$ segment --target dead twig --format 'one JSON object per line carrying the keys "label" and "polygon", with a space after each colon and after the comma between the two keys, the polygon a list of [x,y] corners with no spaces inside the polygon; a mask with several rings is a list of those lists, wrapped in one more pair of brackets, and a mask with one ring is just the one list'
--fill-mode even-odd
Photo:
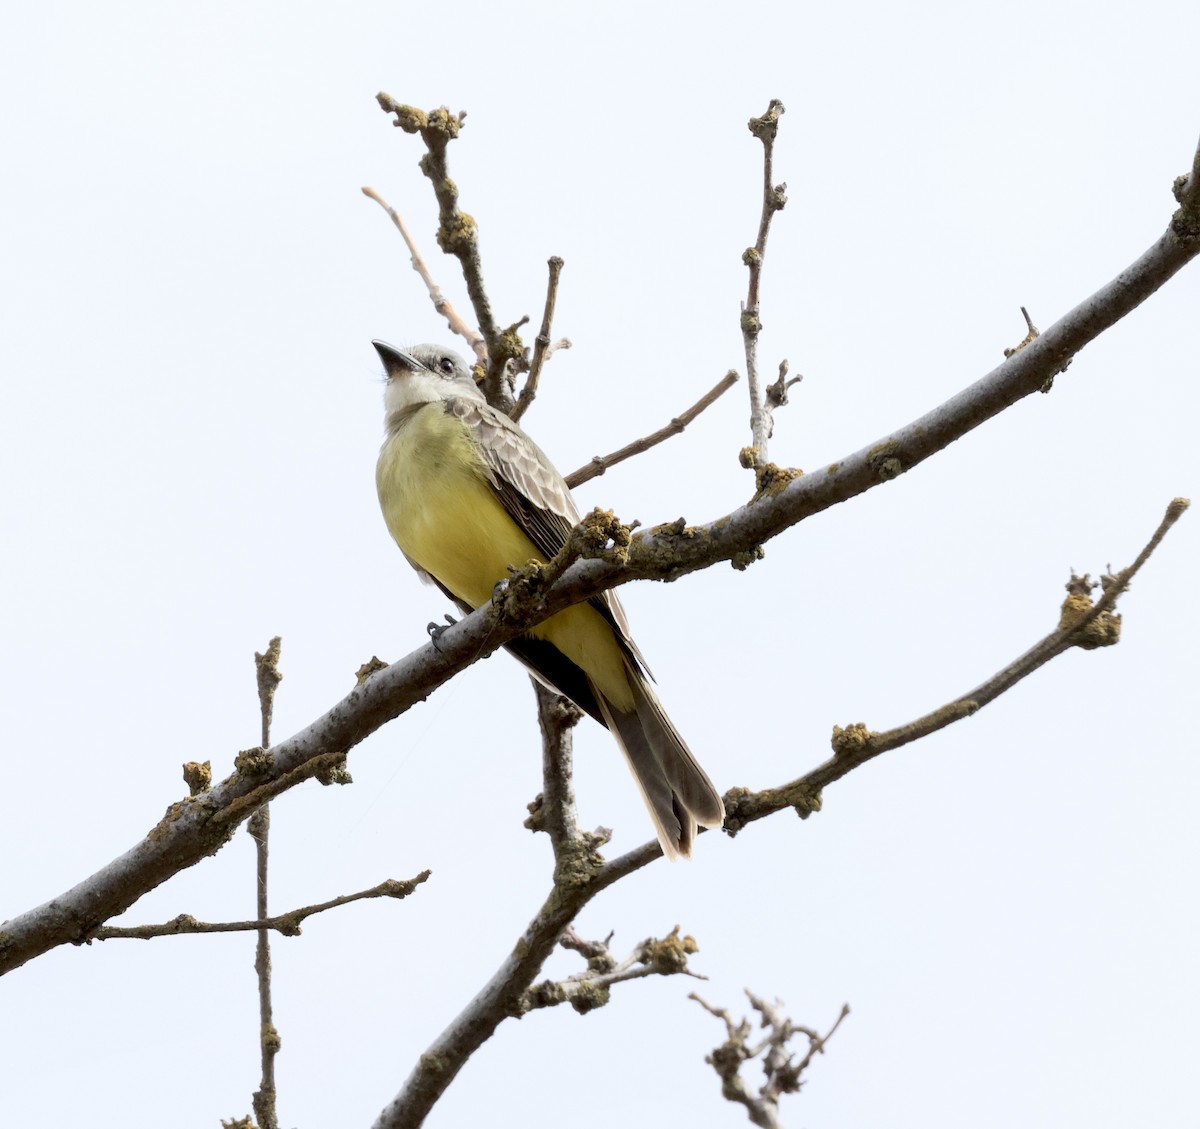
{"label": "dead twig", "polygon": [[427,288],[434,307],[438,314],[445,318],[451,331],[464,339],[475,354],[478,362],[486,366],[488,362],[487,348],[483,336],[464,320],[453,305],[445,296],[435,280],[400,213],[389,204],[374,188],[365,186],[361,190],[364,195],[378,203],[386,212],[400,233],[410,253],[412,267],[422,279]]}
{"label": "dead twig", "polygon": [[604,473],[613,466],[647,450],[682,432],[696,417],[709,407],[737,382],[738,374],[731,370],[711,389],[694,404],[662,428],[649,435],[634,441],[607,456],[596,456],[585,465],[565,476],[566,482],[572,489]]}
{"label": "dead twig", "polygon": [[302,935],[301,925],[308,917],[361,900],[385,897],[402,899],[410,895],[431,876],[431,871],[426,870],[409,880],[389,879],[372,888],[262,919],[212,923],[200,921],[190,915],[184,914],[164,923],[125,927],[115,926],[103,926],[98,928],[86,939],[87,943],[95,940],[130,939],[148,940],[154,938],[187,934],[220,933],[273,930],[290,937]]}
{"label": "dead twig", "polygon": [[557,343],[552,343],[550,333],[555,308],[558,284],[564,262],[559,256],[553,256],[548,261],[549,277],[541,327],[535,341],[533,355],[528,376],[525,384],[510,413],[510,417],[515,421],[519,421],[535,398],[543,366],[551,354],[559,348],[569,348],[571,343],[565,337]]}

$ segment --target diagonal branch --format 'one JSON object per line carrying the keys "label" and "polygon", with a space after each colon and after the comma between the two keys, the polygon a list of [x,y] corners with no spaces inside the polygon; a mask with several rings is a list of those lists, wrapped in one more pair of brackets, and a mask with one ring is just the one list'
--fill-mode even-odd
{"label": "diagonal branch", "polygon": [[362,187],[362,193],[379,204],[386,212],[400,233],[409,251],[412,266],[424,282],[436,312],[445,318],[451,331],[465,340],[471,348],[479,362],[486,365],[488,360],[486,345],[482,336],[464,320],[453,305],[443,294],[419,250],[400,213],[389,204],[373,187]]}
{"label": "diagonal branch", "polygon": [[738,373],[731,371],[694,404],[672,420],[664,427],[605,456],[596,456],[583,466],[565,476],[566,482],[572,489],[604,473],[613,466],[647,450],[682,432],[696,417],[709,407],[738,381]]}
{"label": "diagonal branch", "polygon": [[564,265],[562,258],[553,255],[548,261],[548,283],[542,323],[535,341],[533,355],[526,382],[509,415],[515,421],[519,421],[532,403],[536,395],[543,367],[551,352],[559,348],[569,348],[571,343],[565,338],[556,347],[552,342],[550,334],[555,309],[559,279]]}
{"label": "diagonal branch", "polygon": [[1117,642],[1121,618],[1111,613],[1115,602],[1189,505],[1186,499],[1174,499],[1152,537],[1130,566],[1105,579],[1103,596],[1092,605],[1088,578],[1072,577],[1062,609],[1059,627],[984,683],[964,695],[910,723],[887,732],[875,733],[862,724],[833,728],[834,757],[785,787],[754,793],[734,789],[726,798],[727,814],[726,829],[735,835],[745,824],[787,807],[794,807],[803,817],[820,807],[821,790],[877,756],[917,740],[972,715],[1056,657],[1074,646],[1089,649]]}

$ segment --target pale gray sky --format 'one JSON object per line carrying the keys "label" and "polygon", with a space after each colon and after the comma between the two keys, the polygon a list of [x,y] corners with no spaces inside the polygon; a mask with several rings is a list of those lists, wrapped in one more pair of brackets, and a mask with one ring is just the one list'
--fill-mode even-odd
{"label": "pale gray sky", "polygon": [[[0,442],[6,785],[0,792],[1,919],[53,897],[138,841],[182,791],[180,763],[210,757],[221,776],[258,734],[252,655],[278,632],[285,642],[275,736],[292,734],[344,694],[363,660],[407,654],[448,603],[416,580],[385,532],[373,491],[382,384],[370,339],[446,340],[390,223],[358,190],[371,183],[402,209],[464,312],[463,286],[432,242],[435,211],[415,140],[392,128],[373,95],[470,112],[450,159],[465,209],[477,218],[497,317],[540,316],[547,256],[565,257],[556,328],[576,345],[553,360],[526,427],[564,471],[661,425],[741,361],[737,312],[758,214],[760,152],[744,125],[776,96],[787,105],[776,164],[791,196],[768,247],[762,351],[806,376],[778,423],[773,456],[815,469],[906,423],[993,367],[1022,335],[1021,304],[1043,328],[1120,271],[1162,232],[1197,139],[1195,4],[1150,2],[1106,13],[1089,4],[497,4],[48,3],[9,8],[0,40],[0,293],[5,327]],[[826,1027],[846,1000],[854,1012],[783,1113],[788,1126],[959,1127],[1180,1125],[1195,1114],[1197,971],[1195,664],[1200,516],[1183,519],[1126,599],[1120,647],[1065,656],[970,721],[871,765],[829,790],[820,816],[771,818],[733,841],[705,835],[690,865],[655,864],[592,904],[578,926],[622,951],[679,923],[701,945],[692,967],[711,978],[626,984],[600,1013],[543,1012],[500,1028],[444,1097],[429,1126],[745,1125],[704,1060],[722,1029],[685,998],[690,989],[740,1011],[742,986],[783,999],[796,1022]],[[622,594],[669,711],[720,788],[781,784],[825,758],[832,724],[895,726],[973,687],[1052,628],[1070,567],[1094,573],[1130,562],[1175,494],[1195,495],[1200,266],[1192,268],[1079,356],[1048,397],[1032,397],[906,477],[792,530],[744,575],[719,567],[672,585],[627,587]],[[282,1123],[310,1129],[369,1125],[431,1040],[492,972],[533,913],[549,881],[549,845],[520,827],[540,779],[532,696],[520,667],[503,655],[475,667],[352,753],[353,788],[294,790],[273,807],[274,907],[280,910],[433,868],[434,878],[409,902],[361,904],[309,921],[302,938],[274,942]],[[222,936],[58,949],[0,981],[0,1122],[207,1127],[247,1112],[258,1069],[252,937]],[[745,389],[740,385],[680,438],[586,486],[578,499],[644,522],[715,519],[747,497]],[[252,915],[252,843],[241,833],[226,850],[145,898],[124,920]],[[648,839],[652,829],[610,737],[589,721],[578,730],[578,792],[585,824],[614,826],[616,851]]]}

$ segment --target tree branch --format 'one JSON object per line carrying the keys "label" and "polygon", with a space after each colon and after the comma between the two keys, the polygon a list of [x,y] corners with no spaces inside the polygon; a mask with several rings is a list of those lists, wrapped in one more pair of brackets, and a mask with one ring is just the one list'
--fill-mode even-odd
{"label": "tree branch", "polygon": [[127,927],[115,926],[100,926],[86,939],[86,943],[115,939],[147,939],[188,934],[217,933],[274,930],[287,937],[301,936],[301,923],[310,916],[361,900],[388,897],[400,900],[409,896],[431,876],[431,871],[426,870],[409,880],[389,879],[367,890],[336,897],[328,901],[302,907],[275,916],[246,921],[210,923],[200,921],[188,914],[180,915],[168,922]]}
{"label": "tree branch", "polygon": [[478,325],[487,347],[488,369],[484,390],[489,402],[507,412],[513,407],[513,399],[506,380],[510,360],[524,365],[524,349],[517,331],[522,323],[518,322],[502,331],[497,325],[484,284],[478,241],[478,229],[475,219],[459,209],[457,186],[449,176],[446,153],[449,143],[457,138],[466,116],[465,112],[454,115],[444,107],[428,112],[396,102],[390,95],[381,92],[376,96],[382,110],[395,116],[394,125],[408,133],[420,135],[428,151],[420,162],[420,169],[432,183],[439,207],[440,222],[436,240],[443,251],[458,258]]}
{"label": "tree branch", "polygon": [[573,786],[573,729],[584,714],[574,703],[543,685],[537,678],[529,676],[536,696],[543,749],[543,792],[528,806],[531,814],[524,824],[531,830],[543,830],[549,834],[556,859],[561,853],[565,844],[581,840]]}
{"label": "tree branch", "polygon": [[[260,1021],[259,1041],[261,1060],[260,1088],[253,1094],[252,1105],[260,1129],[278,1129],[274,1060],[281,1046],[280,1035],[273,1022],[269,930],[265,927],[258,930],[255,965],[259,999]],[[278,668],[281,651],[281,637],[272,638],[264,654],[255,652],[256,681],[260,705],[262,747],[269,747],[274,697],[282,676]],[[268,885],[270,810],[266,803],[250,816],[247,828],[256,845],[256,900],[258,921],[268,920]]]}
{"label": "tree branch", "polygon": [[1130,566],[1102,580],[1103,595],[1093,606],[1089,593],[1096,586],[1087,579],[1073,576],[1067,585],[1068,595],[1061,609],[1059,627],[980,686],[910,723],[882,733],[871,732],[865,725],[835,726],[832,739],[834,757],[788,785],[755,793],[735,788],[725,797],[727,812],[725,829],[733,835],[748,823],[787,807],[794,807],[803,818],[820,807],[822,789],[877,756],[917,740],[970,716],[1072,646],[1090,649],[1118,642],[1121,618],[1111,613],[1116,601],[1190,503],[1185,499],[1174,499],[1151,538]]}
{"label": "tree branch", "polygon": [[773,149],[780,118],[786,110],[781,101],[772,99],[763,117],[749,119],[748,128],[763,144],[763,196],[758,233],[755,245],[743,252],[743,260],[749,271],[747,298],[742,307],[741,324],[746,361],[751,412],[752,445],[748,453],[744,452],[743,464],[757,469],[767,466],[767,446],[771,431],[771,406],[760,389],[757,353],[757,340],[762,328],[760,313],[760,289],[762,268],[772,217],[786,205],[786,184],[774,185],[773,180]]}
{"label": "tree branch", "polygon": [[647,938],[619,963],[609,949],[610,936],[604,941],[586,941],[569,926],[559,939],[560,946],[580,952],[587,960],[588,970],[555,982],[547,980],[531,987],[522,994],[518,1007],[521,1013],[567,1003],[579,1014],[585,1014],[609,1003],[612,985],[653,975],[685,975],[700,979],[706,978],[688,969],[687,958],[699,950],[692,936],[680,936],[680,930],[678,925],[663,939]]}
{"label": "tree branch", "polygon": [[565,476],[566,482],[572,489],[593,478],[604,474],[607,469],[636,455],[647,451],[675,435],[679,434],[700,414],[709,407],[737,382],[738,374],[731,370],[711,389],[694,404],[659,430],[633,442],[606,456],[596,456],[585,465]]}
{"label": "tree branch", "polygon": [[389,216],[401,235],[410,253],[412,267],[424,281],[434,307],[438,314],[445,318],[451,331],[465,340],[475,354],[478,361],[485,366],[488,362],[487,348],[483,336],[464,320],[450,301],[446,298],[434,279],[401,215],[373,187],[362,187],[362,193],[379,204]]}
{"label": "tree branch", "polygon": [[554,256],[548,260],[549,273],[547,291],[541,327],[535,341],[532,361],[526,382],[509,415],[515,421],[519,421],[535,398],[543,366],[553,350],[563,347],[570,347],[570,341],[564,338],[557,346],[553,346],[550,334],[555,307],[559,279],[564,263],[560,257]]}

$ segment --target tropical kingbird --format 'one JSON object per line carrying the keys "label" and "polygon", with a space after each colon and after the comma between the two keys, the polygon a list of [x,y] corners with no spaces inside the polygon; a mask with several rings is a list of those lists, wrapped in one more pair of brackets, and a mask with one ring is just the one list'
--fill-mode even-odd
{"label": "tropical kingbird", "polygon": [[[437,345],[419,345],[406,352],[374,340],[387,372],[385,438],[377,465],[377,490],[388,530],[415,569],[433,582],[466,613],[490,602],[495,585],[532,560],[548,561],[559,551],[580,519],[566,482],[535,443],[509,417],[489,406],[462,357]],[[724,819],[723,801],[665,713],[648,680],[648,672],[615,593],[606,591],[586,602],[567,608],[505,644],[548,687],[568,698],[612,732],[626,758],[651,815],[665,855],[689,856],[698,826],[719,827]]]}

